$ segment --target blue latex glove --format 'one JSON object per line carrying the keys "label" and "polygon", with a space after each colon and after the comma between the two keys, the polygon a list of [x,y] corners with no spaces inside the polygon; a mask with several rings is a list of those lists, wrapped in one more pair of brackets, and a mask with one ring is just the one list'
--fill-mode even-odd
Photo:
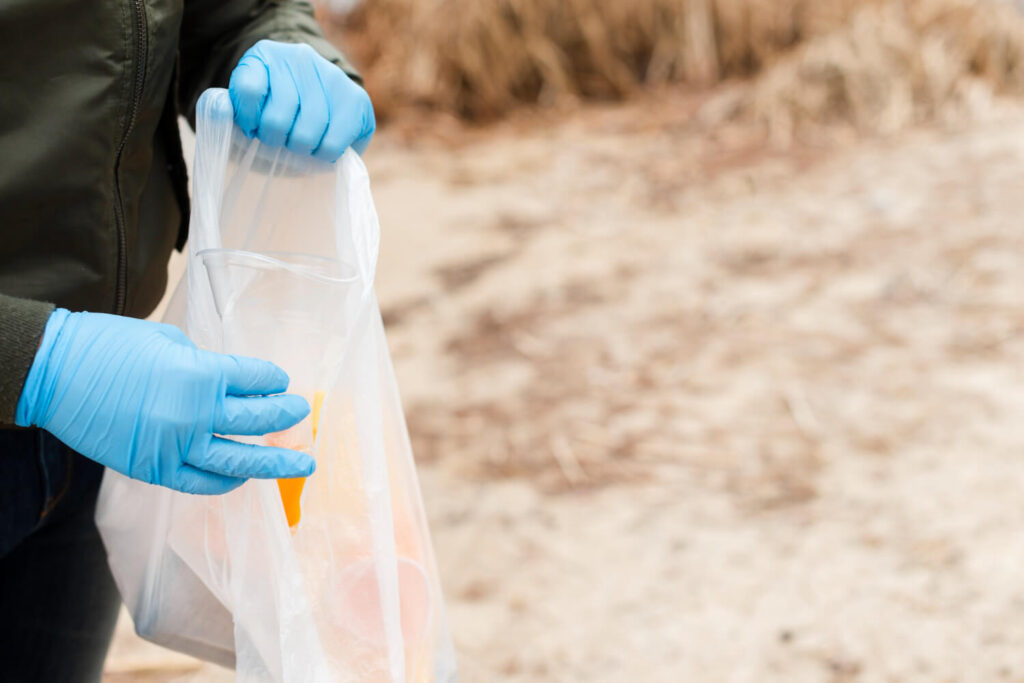
{"label": "blue latex glove", "polygon": [[298,154],[308,154],[329,162],[337,160],[350,145],[362,155],[375,130],[375,118],[369,95],[340,68],[323,57],[308,45],[261,40],[244,54],[230,76],[229,93],[234,110],[234,120],[247,136],[273,146],[284,146]]}
{"label": "blue latex glove", "polygon": [[247,477],[278,478],[309,476],[316,465],[309,455],[293,450],[237,443],[214,434],[258,435],[283,430],[301,421],[311,410],[303,397],[283,394],[289,381],[285,372],[270,362],[200,350],[175,326],[98,313],[71,313],[59,308],[51,314],[17,406],[16,424],[44,428],[74,450],[129,477],[191,493],[220,494],[238,487]]}

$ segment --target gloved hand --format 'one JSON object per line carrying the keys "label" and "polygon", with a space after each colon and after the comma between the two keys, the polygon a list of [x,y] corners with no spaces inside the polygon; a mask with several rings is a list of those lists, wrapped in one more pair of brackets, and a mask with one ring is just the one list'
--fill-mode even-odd
{"label": "gloved hand", "polygon": [[191,493],[220,494],[240,486],[247,477],[284,478],[310,476],[316,464],[309,455],[293,450],[237,443],[214,434],[258,435],[283,430],[301,421],[311,410],[305,399],[295,395],[274,395],[286,390],[289,379],[283,370],[266,361],[199,350],[178,327],[99,313],[71,313],[59,308],[52,312],[17,406],[16,424],[44,428],[76,451],[127,476]]}
{"label": "gloved hand", "polygon": [[228,92],[234,109],[234,120],[246,134],[272,146],[285,146],[296,153],[307,154],[329,162],[337,160],[350,145],[362,155],[375,130],[375,117],[368,94],[340,68],[320,55],[309,45],[261,40],[245,53],[231,74]]}

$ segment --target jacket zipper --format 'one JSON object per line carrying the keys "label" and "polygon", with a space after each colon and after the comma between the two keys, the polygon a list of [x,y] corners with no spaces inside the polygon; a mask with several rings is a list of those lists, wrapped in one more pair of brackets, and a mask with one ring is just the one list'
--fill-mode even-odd
{"label": "jacket zipper", "polygon": [[126,307],[127,287],[127,243],[125,218],[119,179],[119,169],[122,155],[135,125],[141,101],[145,76],[147,51],[148,51],[147,23],[144,5],[144,0],[132,0],[131,4],[134,22],[135,40],[134,81],[128,122],[117,152],[114,171],[115,209],[115,220],[117,232],[118,252],[114,312],[119,315],[123,315]]}

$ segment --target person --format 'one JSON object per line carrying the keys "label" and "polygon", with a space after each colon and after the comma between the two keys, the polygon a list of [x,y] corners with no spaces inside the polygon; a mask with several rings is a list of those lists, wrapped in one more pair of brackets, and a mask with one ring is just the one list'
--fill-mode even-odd
{"label": "person", "polygon": [[4,681],[99,681],[120,602],[92,516],[104,467],[147,482],[195,494],[222,494],[253,477],[283,478],[310,475],[313,459],[297,451],[241,444],[230,437],[285,430],[310,411],[305,399],[287,393],[288,375],[269,362],[198,350],[178,328],[143,320],[163,297],[169,255],[187,239],[188,195],[178,127],[179,114],[192,120],[199,95],[209,87],[229,87],[236,122],[249,136],[333,163],[350,146],[362,153],[375,130],[373,108],[357,74],[320,32],[309,3],[296,0],[113,0],[103,3],[16,0],[0,3],[0,43],[3,47],[0,107],[0,356],[0,642]]}

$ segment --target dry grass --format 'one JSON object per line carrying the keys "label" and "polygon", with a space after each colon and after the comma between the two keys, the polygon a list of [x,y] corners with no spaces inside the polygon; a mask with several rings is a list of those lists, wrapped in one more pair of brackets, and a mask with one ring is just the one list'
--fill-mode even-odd
{"label": "dry grass", "polygon": [[[754,93],[734,96],[714,111],[731,115],[750,113],[783,140],[804,122],[845,120],[859,127],[889,130],[915,120],[934,118],[953,101],[958,111],[984,100],[984,92],[1021,89],[1024,21],[1012,7],[990,0],[644,0],[629,2],[614,0],[372,0],[345,17],[330,20],[331,29],[362,66],[379,112],[384,118],[410,104],[472,120],[490,120],[524,104],[553,104],[581,99],[626,99],[640,87],[673,84],[703,86],[762,73]],[[980,79],[988,90],[973,86]]]}
{"label": "dry grass", "polygon": [[371,89],[385,111],[396,102],[425,104],[471,118],[494,117],[521,103],[551,102],[566,98],[623,98],[641,86],[681,81],[706,85],[728,76],[754,72],[792,46],[841,24],[859,2],[855,0],[778,0],[769,7],[755,0],[642,0],[634,3],[609,0],[501,0],[489,3],[472,0],[373,0],[339,22],[345,42],[365,69]]}
{"label": "dry grass", "polygon": [[963,0],[907,0],[863,8],[854,13],[842,27],[807,43],[764,72],[747,87],[738,88],[710,109],[710,118],[745,116],[760,122],[775,141],[786,144],[794,137],[823,126],[846,125],[858,132],[891,133],[924,122],[951,122],[986,114],[992,108],[993,96],[1005,93],[1019,94],[1024,88],[1024,21],[1016,10],[1007,5]]}

